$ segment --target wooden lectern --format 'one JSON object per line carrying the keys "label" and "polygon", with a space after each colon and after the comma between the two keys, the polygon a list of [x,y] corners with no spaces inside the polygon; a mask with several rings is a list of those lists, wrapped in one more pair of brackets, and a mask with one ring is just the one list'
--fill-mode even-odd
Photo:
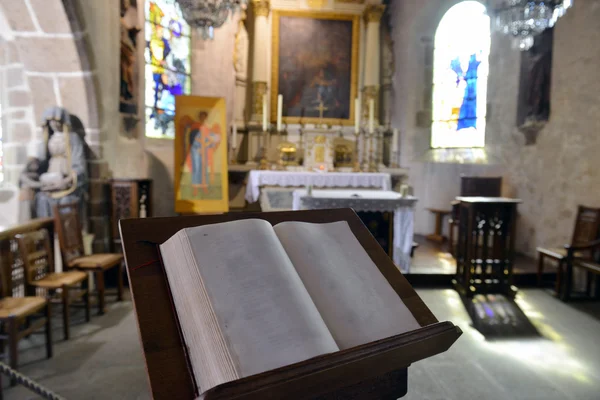
{"label": "wooden lectern", "polygon": [[464,296],[471,297],[477,294],[503,294],[513,298],[517,290],[512,284],[515,249],[517,206],[522,201],[518,199],[495,197],[458,197],[459,205],[459,232],[456,253],[457,272],[453,283],[457,291]]}
{"label": "wooden lectern", "polygon": [[[229,213],[218,215],[120,220],[120,229],[132,296],[138,323],[153,399],[191,399],[198,398],[208,400],[226,399],[247,400],[286,399],[387,399],[394,400],[405,395],[407,391],[407,368],[412,363],[446,351],[461,335],[461,330],[450,322],[439,322],[423,302],[352,209],[260,213]],[[178,319],[173,307],[170,290],[159,260],[158,246],[183,228],[250,218],[263,219],[274,225],[286,221],[299,221],[317,223],[347,221],[356,237],[422,327],[416,330],[334,353],[324,355],[284,367],[223,384],[204,392],[195,383],[180,331]]]}

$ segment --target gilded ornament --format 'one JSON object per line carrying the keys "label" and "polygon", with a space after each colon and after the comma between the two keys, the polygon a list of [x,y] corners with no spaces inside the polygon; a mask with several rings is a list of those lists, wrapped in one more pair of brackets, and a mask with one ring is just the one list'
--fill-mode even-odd
{"label": "gilded ornament", "polygon": [[309,8],[314,9],[323,9],[325,6],[327,2],[327,0],[306,0],[306,2]]}
{"label": "gilded ornament", "polygon": [[368,104],[370,99],[374,99],[374,108],[375,120],[378,124],[379,106],[379,85],[373,85],[371,86],[365,86],[363,89],[362,103],[361,105],[363,113],[362,116],[368,119]]}
{"label": "gilded ornament", "polygon": [[380,22],[381,18],[382,17],[385,10],[385,5],[379,4],[381,5],[370,5],[366,7],[364,12],[363,14],[364,18],[367,23],[372,22]]}
{"label": "gilded ornament", "polygon": [[269,13],[270,9],[270,2],[268,1],[262,0],[258,0],[252,2],[254,8],[254,12],[256,17],[262,16],[267,17]]}
{"label": "gilded ornament", "polygon": [[253,119],[261,120],[263,111],[262,107],[263,103],[263,97],[267,91],[267,82],[252,82],[252,111]]}

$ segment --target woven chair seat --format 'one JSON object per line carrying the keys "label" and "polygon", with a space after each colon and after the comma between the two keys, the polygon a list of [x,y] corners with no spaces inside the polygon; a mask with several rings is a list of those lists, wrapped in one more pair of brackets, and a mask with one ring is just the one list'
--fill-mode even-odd
{"label": "woven chair seat", "polygon": [[69,264],[70,267],[85,269],[100,269],[104,270],[109,269],[120,264],[123,259],[123,255],[116,253],[101,253],[87,256],[79,257],[72,260]]}
{"label": "woven chair seat", "polygon": [[87,277],[87,274],[85,272],[77,271],[70,271],[68,272],[56,273],[52,273],[48,274],[42,278],[36,280],[31,283],[34,286],[42,288],[51,289],[57,289],[65,285],[67,286],[71,286],[84,281]]}
{"label": "woven chair seat", "polygon": [[7,318],[12,316],[19,317],[24,317],[35,313],[46,306],[46,299],[42,297],[30,296],[28,297],[6,297],[0,300],[0,318]]}

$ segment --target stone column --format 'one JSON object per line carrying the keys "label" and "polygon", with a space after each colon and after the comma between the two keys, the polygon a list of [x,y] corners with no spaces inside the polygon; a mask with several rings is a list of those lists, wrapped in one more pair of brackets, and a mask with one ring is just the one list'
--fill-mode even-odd
{"label": "stone column", "polygon": [[238,22],[238,27],[235,38],[234,53],[235,85],[234,110],[234,120],[239,128],[244,128],[246,120],[246,95],[248,68],[248,51],[249,39],[245,24],[246,16],[246,10],[240,11],[240,18]]}
{"label": "stone column", "polygon": [[382,72],[380,90],[382,93],[381,97],[380,116],[384,125],[388,127],[391,122],[391,107],[392,83],[395,67],[394,67],[393,44],[391,37],[390,29],[388,24],[384,24],[382,28],[381,63],[381,74]]}
{"label": "stone column", "polygon": [[258,122],[262,121],[262,105],[263,97],[267,92],[268,73],[269,73],[267,64],[269,37],[267,18],[270,10],[270,4],[268,0],[253,0],[252,3],[254,10],[254,34],[252,88],[252,121]]}
{"label": "stone column", "polygon": [[[247,114],[247,97],[248,65],[249,37],[245,24],[247,13],[244,5],[240,13],[234,44],[234,53],[233,62],[235,73],[235,89],[233,102],[234,106],[233,120],[235,124],[238,134],[236,136],[236,143],[231,143],[232,152],[230,156],[237,160],[241,149],[241,145],[244,140],[244,136],[242,133],[246,131]],[[246,146],[248,149],[250,136],[246,134]]]}
{"label": "stone column", "polygon": [[362,101],[363,105],[363,115],[368,112],[368,105],[369,99],[374,99],[375,105],[375,124],[379,126],[379,99],[380,77],[380,21],[385,9],[385,5],[369,5],[366,7],[363,15],[366,23],[366,36],[364,82]]}
{"label": "stone column", "polygon": [[247,164],[254,165],[259,157],[261,134],[257,127],[261,125],[263,111],[262,113],[263,96],[267,94],[267,85],[269,73],[268,64],[268,46],[270,42],[270,36],[268,30],[268,17],[270,9],[270,4],[269,0],[252,0],[254,18],[253,47],[252,89],[251,98],[252,105],[250,121],[254,128],[249,130],[248,135],[248,145]]}

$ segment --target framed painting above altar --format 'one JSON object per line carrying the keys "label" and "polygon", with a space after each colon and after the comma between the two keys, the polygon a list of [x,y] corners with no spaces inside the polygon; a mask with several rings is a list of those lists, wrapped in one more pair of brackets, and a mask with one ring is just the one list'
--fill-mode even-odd
{"label": "framed painting above altar", "polygon": [[[284,123],[320,123],[336,125],[350,125],[354,123],[354,99],[357,95],[359,28],[359,15],[352,15],[320,12],[286,11],[275,10],[273,14],[273,21],[271,89],[271,104],[277,104],[277,95],[282,94],[283,100],[282,119]],[[272,107],[271,120],[276,121],[276,109]]]}
{"label": "framed painting above altar", "polygon": [[224,98],[216,98],[193,96],[176,96],[175,101],[175,164],[174,173],[175,211],[183,214],[224,212],[228,211],[227,133],[226,124],[226,107]]}

